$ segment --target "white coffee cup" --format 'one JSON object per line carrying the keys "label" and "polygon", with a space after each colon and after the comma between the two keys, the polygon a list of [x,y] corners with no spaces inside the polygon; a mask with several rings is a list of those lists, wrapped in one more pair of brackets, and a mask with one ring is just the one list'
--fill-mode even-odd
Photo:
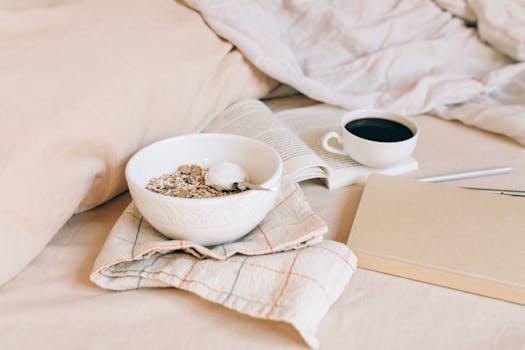
{"label": "white coffee cup", "polygon": [[[383,168],[393,165],[409,158],[415,148],[419,133],[419,129],[416,123],[404,116],[382,110],[372,109],[363,109],[346,113],[342,116],[339,132],[331,131],[324,135],[322,142],[325,150],[338,154],[347,155],[356,161],[366,166],[377,168]],[[342,147],[334,147],[328,142],[335,138]],[[352,132],[347,129],[348,124]]]}

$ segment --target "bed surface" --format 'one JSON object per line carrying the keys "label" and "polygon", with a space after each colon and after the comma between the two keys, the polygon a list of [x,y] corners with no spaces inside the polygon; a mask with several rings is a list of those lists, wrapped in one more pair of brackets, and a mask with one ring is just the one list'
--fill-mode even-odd
{"label": "bed surface", "polygon": [[[189,293],[173,289],[146,289],[116,292],[100,289],[89,281],[89,273],[110,229],[130,200],[129,194],[124,194],[104,205],[71,218],[41,253],[16,277],[0,288],[0,342],[3,348],[66,349],[76,348],[89,349],[205,349],[209,348],[250,349],[306,349],[306,345],[296,331],[288,324],[254,319],[203,300]],[[332,307],[320,325],[318,335],[322,349],[520,349],[525,347],[525,307],[514,304],[366,270],[358,269],[340,298]],[[525,190],[525,149],[517,143],[501,136],[430,116],[414,116],[421,128],[421,137],[414,156],[420,161],[420,171],[405,175],[411,177],[506,165],[518,167],[512,174],[462,181],[455,184]],[[346,242],[363,187],[358,185],[330,191],[315,180],[300,184],[312,207],[329,225],[328,239]]]}
{"label": "bed surface", "polygon": [[[349,107],[388,106],[388,102],[416,104],[416,114],[426,112],[444,117],[414,116],[422,128],[415,154],[421,169],[405,176],[413,177],[509,165],[518,168],[511,174],[451,183],[457,185],[525,190],[524,62],[520,52],[501,49],[511,33],[511,48],[523,48],[518,26],[508,25],[510,19],[521,21],[520,13],[507,2],[498,10],[507,16],[479,17],[480,33],[435,5],[449,1],[416,0],[400,2],[365,2],[336,2],[353,15],[333,10],[334,16],[318,16],[317,1],[309,11],[324,24],[341,15],[352,26],[346,33],[363,33],[340,46],[344,51],[357,45],[358,56],[334,55],[324,49],[325,38],[311,36],[320,43],[302,41],[309,31],[289,31],[288,21],[298,14],[307,30],[317,31],[304,12],[273,11],[282,20],[274,23],[272,11],[250,17],[241,12],[237,18],[251,27],[267,23],[270,30],[247,30],[272,46],[283,39],[293,39],[321,52],[286,51],[297,41],[287,42],[276,53],[305,58],[306,66],[271,64],[241,47],[239,43],[213,31],[222,15],[235,13],[207,0],[128,0],[125,7],[118,0],[29,0],[3,3],[0,8],[0,89],[4,98],[0,104],[0,187],[3,199],[0,203],[3,249],[0,258],[0,349],[247,349],[306,349],[305,341],[287,324],[250,318],[177,289],[145,289],[117,292],[101,289],[89,281],[90,271],[111,227],[131,200],[127,193],[99,206],[125,189],[124,167],[129,156],[145,145],[162,138],[202,130],[212,117],[234,102],[246,98],[262,98],[280,81],[306,94],[303,84],[294,85],[265,68],[292,67],[291,72],[310,72],[314,77],[334,77],[334,91],[325,92],[329,98],[340,86],[359,98]],[[525,349],[525,307],[501,301],[374,272],[358,269],[343,293],[320,324],[318,336],[322,349]],[[358,185],[330,191],[316,180],[300,184],[314,210],[330,227],[326,238],[346,242],[363,188]],[[313,103],[300,97],[270,101],[273,110]],[[469,1],[478,16],[491,9],[489,0]],[[505,20],[494,30],[482,30],[488,18]],[[457,41],[431,29],[443,22]],[[338,66],[348,64],[354,74],[339,74]],[[495,135],[465,125],[475,125],[513,138]],[[480,37],[515,59],[487,47]],[[419,11],[426,10],[436,21],[426,21]],[[230,1],[223,6],[259,3]],[[275,1],[280,6],[297,5],[292,1]],[[420,29],[415,40],[409,27]],[[402,19],[399,28],[388,21]],[[462,48],[450,54],[450,47]],[[344,95],[338,102],[350,102]],[[326,51],[335,61],[326,60]],[[270,32],[276,40],[267,39]]]}

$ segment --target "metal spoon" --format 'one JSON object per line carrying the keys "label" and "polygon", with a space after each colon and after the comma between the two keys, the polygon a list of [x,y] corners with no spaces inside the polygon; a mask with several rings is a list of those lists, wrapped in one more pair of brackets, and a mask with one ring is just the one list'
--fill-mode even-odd
{"label": "metal spoon", "polygon": [[273,191],[277,191],[277,187],[266,187],[254,184],[245,181],[241,182],[236,182],[231,185],[239,189],[243,190],[245,189],[256,190]]}
{"label": "metal spoon", "polygon": [[244,168],[237,164],[230,162],[221,162],[210,166],[205,178],[206,185],[210,186],[221,191],[228,191],[249,189],[271,191],[276,191],[278,187],[266,187],[251,183],[248,180],[248,176]]}

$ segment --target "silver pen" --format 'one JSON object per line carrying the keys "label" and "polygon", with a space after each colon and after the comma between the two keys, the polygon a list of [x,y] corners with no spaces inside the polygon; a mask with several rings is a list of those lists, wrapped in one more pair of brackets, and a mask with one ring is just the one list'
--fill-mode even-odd
{"label": "silver pen", "polygon": [[[512,172],[515,169],[511,167],[501,167],[499,168],[483,169],[479,170],[457,173],[444,174],[440,175],[425,177],[417,179],[422,182],[441,182],[464,179],[487,176],[505,174]],[[525,191],[512,190],[504,189],[482,188],[472,187],[461,187],[461,188],[481,191],[491,193],[514,196],[525,196]]]}
{"label": "silver pen", "polygon": [[524,197],[525,195],[525,191],[512,190],[498,189],[486,188],[466,187],[460,187],[465,189],[476,190],[484,192],[499,194],[513,196],[517,196]]}
{"label": "silver pen", "polygon": [[479,177],[495,175],[506,174],[511,172],[515,169],[511,167],[502,167],[498,168],[482,169],[478,170],[465,172],[444,174],[419,178],[416,180],[423,182],[441,182],[472,178]]}

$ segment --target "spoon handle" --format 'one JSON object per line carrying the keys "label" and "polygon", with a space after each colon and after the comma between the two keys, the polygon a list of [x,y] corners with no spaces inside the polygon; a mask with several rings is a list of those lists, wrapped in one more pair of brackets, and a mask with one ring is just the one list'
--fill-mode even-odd
{"label": "spoon handle", "polygon": [[247,182],[239,182],[238,184],[237,182],[237,187],[242,189],[247,188],[245,189],[256,190],[272,191],[276,191],[279,189],[276,187],[266,187],[254,184]]}

